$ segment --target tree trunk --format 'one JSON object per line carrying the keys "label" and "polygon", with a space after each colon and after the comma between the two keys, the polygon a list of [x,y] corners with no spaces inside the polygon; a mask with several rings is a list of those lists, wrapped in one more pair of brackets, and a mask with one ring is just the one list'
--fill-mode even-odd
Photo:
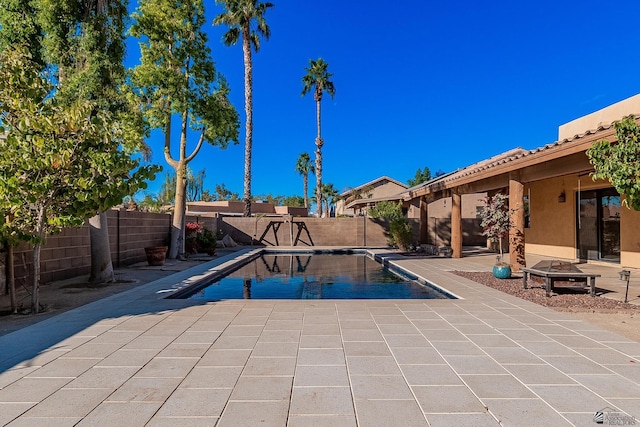
{"label": "tree trunk", "polygon": [[176,190],[175,203],[172,223],[170,248],[168,256],[169,259],[184,259],[185,248],[184,245],[184,233],[186,210],[186,165],[182,160],[176,171]]}
{"label": "tree trunk", "polygon": [[10,297],[11,311],[13,314],[17,313],[17,306],[15,284],[15,278],[14,255],[14,249],[12,244],[8,244],[6,258],[6,279]]}
{"label": "tree trunk", "polygon": [[35,314],[39,313],[39,287],[41,270],[40,263],[40,259],[42,243],[44,239],[44,224],[46,220],[46,208],[43,206],[37,206],[38,210],[36,228],[36,236],[37,240],[33,247],[33,264],[32,287],[31,313]]}
{"label": "tree trunk", "polygon": [[321,117],[321,102],[319,99],[317,102],[317,125],[318,135],[315,142],[317,148],[315,153],[316,157],[315,161],[316,179],[316,192],[317,214],[318,218],[322,217],[322,154],[321,150],[324,142],[321,137],[321,127],[320,123]]}
{"label": "tree trunk", "polygon": [[[14,251],[14,245],[10,242],[8,240],[6,244],[7,248],[5,265],[6,269],[5,273],[8,292],[10,297],[11,311],[13,314],[17,313],[17,306],[15,284],[15,274]],[[10,223],[13,219],[12,214],[6,214],[6,223]]]}
{"label": "tree trunk", "polygon": [[91,260],[91,269],[89,279],[89,283],[108,283],[114,281],[114,275],[110,249],[108,229],[107,216],[106,212],[103,212],[89,219],[90,244]]}
{"label": "tree trunk", "polygon": [[40,265],[41,243],[34,243],[33,250],[33,268],[32,289],[31,312],[33,314],[39,313],[39,294],[40,270]]}
{"label": "tree trunk", "polygon": [[245,77],[245,109],[246,117],[245,130],[246,134],[245,139],[244,192],[243,198],[245,205],[243,215],[246,217],[251,216],[251,168],[252,146],[252,132],[253,128],[252,119],[252,67],[250,37],[250,29],[248,24],[242,29]]}
{"label": "tree trunk", "polygon": [[304,199],[304,206],[308,211],[308,173],[304,172],[306,173],[303,176],[303,181]]}

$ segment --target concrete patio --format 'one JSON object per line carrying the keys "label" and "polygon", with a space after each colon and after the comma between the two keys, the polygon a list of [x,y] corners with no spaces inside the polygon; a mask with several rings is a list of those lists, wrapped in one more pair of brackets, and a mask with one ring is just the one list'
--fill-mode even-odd
{"label": "concrete patio", "polygon": [[[554,311],[491,289],[450,273],[454,270],[480,271],[493,263],[494,255],[458,259],[405,259],[396,263],[460,296],[461,300],[289,301],[229,301],[205,304],[163,298],[178,282],[224,265],[226,257],[79,308],[0,338],[0,424],[14,426],[144,426],[477,426],[594,426],[594,412],[603,411],[604,423],[640,421],[640,343]],[[622,286],[613,267],[587,265],[605,272],[596,286]],[[637,300],[637,285],[630,294]]]}

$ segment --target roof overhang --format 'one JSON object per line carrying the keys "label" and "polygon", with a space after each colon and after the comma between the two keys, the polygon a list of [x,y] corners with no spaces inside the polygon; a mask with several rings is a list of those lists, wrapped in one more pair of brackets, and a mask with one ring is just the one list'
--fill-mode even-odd
{"label": "roof overhang", "polygon": [[517,149],[467,167],[443,177],[427,182],[421,186],[412,188],[403,193],[404,201],[424,196],[428,198],[436,196],[440,193],[454,192],[462,194],[488,191],[507,187],[510,179],[515,179],[521,182],[531,182],[576,173],[585,173],[593,170],[585,152],[592,146],[594,142],[602,140],[615,141],[615,129],[611,124],[585,133],[532,150]]}

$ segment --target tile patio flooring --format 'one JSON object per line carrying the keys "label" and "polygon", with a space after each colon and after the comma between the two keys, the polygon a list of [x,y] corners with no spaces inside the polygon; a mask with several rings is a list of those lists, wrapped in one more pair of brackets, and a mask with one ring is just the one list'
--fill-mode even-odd
{"label": "tile patio flooring", "polygon": [[[605,424],[618,420],[640,422],[640,344],[566,315],[496,291],[452,274],[448,270],[478,270],[478,259],[458,259],[412,259],[398,262],[431,282],[441,285],[465,299],[458,300],[294,301],[229,301],[205,304],[159,298],[176,283],[194,274],[192,269],[76,309],[0,338],[0,423],[12,426],[309,426],[594,426],[593,413],[602,410]],[[201,272],[226,260],[224,258],[199,267]]]}

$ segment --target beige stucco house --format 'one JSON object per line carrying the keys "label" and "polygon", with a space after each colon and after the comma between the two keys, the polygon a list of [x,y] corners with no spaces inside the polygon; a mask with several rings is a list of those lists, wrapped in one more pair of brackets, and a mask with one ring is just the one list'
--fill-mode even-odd
{"label": "beige stucco house", "polygon": [[439,200],[451,198],[451,243],[454,256],[462,257],[462,215],[467,195],[486,192],[491,195],[499,192],[508,193],[514,227],[509,236],[511,263],[517,268],[524,265],[524,253],[576,260],[613,263],[626,267],[640,268],[640,212],[621,207],[621,197],[608,181],[593,181],[590,175],[593,169],[585,152],[594,142],[602,140],[616,141],[613,122],[631,114],[637,117],[640,113],[640,94],[560,126],[557,141],[533,150],[518,148],[459,170],[408,190],[403,194],[404,200],[420,212],[422,241],[427,242],[429,210],[433,203]]}
{"label": "beige stucco house", "polygon": [[398,201],[402,200],[400,193],[407,190],[408,186],[398,181],[383,175],[382,177],[376,179],[344,192],[340,194],[340,199],[336,204],[336,216],[349,216],[362,215],[366,214],[368,208],[374,206],[377,202],[385,200]]}

